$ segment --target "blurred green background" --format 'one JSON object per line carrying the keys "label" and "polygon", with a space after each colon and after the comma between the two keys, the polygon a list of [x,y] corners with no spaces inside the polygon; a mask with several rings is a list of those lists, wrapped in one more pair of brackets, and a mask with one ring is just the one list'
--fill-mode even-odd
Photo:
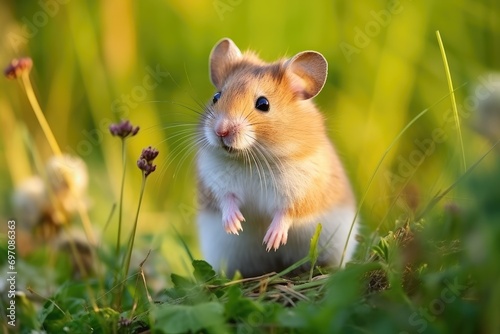
{"label": "blurred green background", "polygon": [[[178,230],[195,254],[199,256],[196,239],[193,134],[201,105],[215,93],[208,76],[208,56],[213,45],[223,37],[231,37],[242,50],[253,49],[268,61],[309,49],[320,51],[329,61],[329,78],[316,102],[326,117],[331,135],[345,164],[359,199],[366,194],[361,213],[362,221],[371,228],[391,222],[402,214],[414,212],[426,205],[437,192],[447,187],[464,172],[456,128],[450,116],[451,106],[443,63],[435,32],[440,31],[447,54],[461,116],[466,164],[470,167],[492,144],[470,128],[475,116],[471,95],[476,85],[488,80],[487,74],[500,68],[500,2],[493,0],[431,1],[265,1],[261,0],[169,1],[108,0],[104,1],[54,0],[28,1],[3,0],[0,4],[0,64],[7,65],[14,57],[29,56],[35,61],[31,77],[42,108],[63,151],[81,156],[88,165],[90,177],[90,216],[95,227],[111,245],[116,238],[116,214],[106,230],[104,226],[113,204],[117,202],[121,175],[120,141],[109,135],[106,123],[124,118],[141,127],[140,134],[128,141],[128,166],[125,191],[125,230],[132,225],[142,176],[134,166],[142,148],[151,144],[159,149],[158,171],[149,178],[139,224],[138,249],[153,249],[164,254],[162,271],[179,270],[187,257],[173,230]],[[34,149],[46,160],[50,155],[49,148],[20,85],[3,78],[0,82],[0,178],[0,210],[3,222],[12,215],[10,196],[15,185],[36,172],[29,153]],[[385,158],[369,189],[369,182],[386,149],[410,120],[426,108],[431,109],[408,129]],[[444,203],[470,204],[475,195],[459,189],[446,195]],[[480,168],[487,169],[496,163],[494,158],[487,158]],[[143,81],[155,71],[157,85]],[[426,147],[437,130],[442,139]],[[36,147],[27,146],[26,137],[31,137]]]}

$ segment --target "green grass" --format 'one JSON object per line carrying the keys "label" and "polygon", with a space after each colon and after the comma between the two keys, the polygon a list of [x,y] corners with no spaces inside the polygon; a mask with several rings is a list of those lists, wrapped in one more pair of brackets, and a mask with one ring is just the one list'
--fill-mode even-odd
{"label": "green grass", "polygon": [[[43,173],[55,141],[63,152],[79,155],[88,166],[90,179],[85,208],[59,226],[39,226],[34,229],[17,220],[17,328],[7,327],[3,310],[0,325],[3,331],[29,333],[33,330],[51,333],[317,333],[499,333],[500,278],[500,160],[497,142],[473,130],[479,116],[468,100],[500,64],[500,7],[493,1],[400,1],[397,8],[385,1],[319,1],[303,6],[283,1],[233,1],[229,7],[215,8],[213,1],[197,1],[196,11],[186,1],[142,2],[124,1],[71,1],[60,6],[32,36],[24,37],[22,28],[44,9],[37,3],[7,1],[0,4],[0,64],[8,64],[13,57],[30,56],[35,63],[31,75],[34,90],[54,138],[47,141],[43,131],[21,86],[10,80],[0,80],[0,220],[17,219],[10,202],[13,190],[29,176]],[[201,258],[196,237],[195,218],[196,211],[191,142],[199,110],[214,92],[208,80],[207,57],[216,40],[228,36],[243,49],[255,49],[267,61],[308,49],[322,52],[329,62],[329,78],[317,101],[358,195],[359,215],[364,227],[356,259],[342,270],[318,268],[299,277],[291,276],[291,270],[252,279],[227,278],[216,274]],[[149,176],[142,196],[142,173],[134,166],[142,148],[151,145],[159,149],[158,170]],[[142,128],[137,136],[128,139],[122,154],[120,141],[109,134],[106,124],[123,118]],[[0,224],[0,276],[7,272],[7,227]],[[369,43],[361,46],[359,34],[378,21],[380,30],[368,36]],[[89,223],[98,243],[89,247],[86,238],[71,238],[76,231],[89,233]],[[145,89],[144,78],[159,69],[155,88]],[[9,303],[6,287],[0,283],[0,303],[4,311]],[[359,50],[347,57],[339,45],[346,42]],[[130,250],[130,272],[124,273],[123,261],[127,262]],[[385,22],[379,14],[393,9]],[[137,226],[133,249],[129,237]],[[121,97],[133,94],[137,96],[127,102]]]}

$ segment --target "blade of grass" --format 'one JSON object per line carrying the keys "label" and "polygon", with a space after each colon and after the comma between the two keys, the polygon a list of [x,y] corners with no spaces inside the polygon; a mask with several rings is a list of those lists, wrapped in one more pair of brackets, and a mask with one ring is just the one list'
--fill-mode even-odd
{"label": "blade of grass", "polygon": [[133,321],[134,314],[137,309],[138,304],[139,300],[138,293],[139,285],[139,281],[142,277],[142,282],[144,285],[145,290],[147,298],[149,303],[152,304],[154,303],[152,298],[148,290],[146,278],[144,272],[144,268],[143,268],[145,263],[149,257],[151,250],[149,250],[144,260],[140,263],[139,267],[139,271],[137,276],[136,278],[136,282],[134,296],[133,300],[134,300],[133,304],[132,309],[128,318]]}
{"label": "blade of grass", "polygon": [[43,300],[50,302],[56,308],[63,314],[65,319],[69,321],[74,320],[69,312],[65,312],[53,299],[45,297],[41,295],[36,292],[30,287],[29,286],[26,288],[31,294],[35,295]]}
{"label": "blade of grass", "polygon": [[[358,205],[358,208],[353,219],[348,235],[347,239],[340,262],[340,266],[342,266],[350,237],[356,221],[360,213],[362,207],[373,182],[383,162],[388,154],[406,131],[420,118],[426,113],[445,99],[449,94],[447,94],[439,99],[437,102],[422,111],[411,120],[398,134],[390,144],[384,152],[382,156],[377,164],[373,173],[369,180],[368,184],[364,193]],[[458,90],[465,85],[464,84],[457,88]]]}
{"label": "blade of grass", "polygon": [[459,116],[454,93],[453,84],[449,67],[444,46],[441,37],[439,30],[437,30],[436,33],[442,57],[449,89],[450,96],[452,107],[454,112],[455,120],[456,126],[457,124],[458,138],[461,146],[463,165],[465,171],[467,170],[466,163],[465,154],[461,129]]}
{"label": "blade of grass", "polygon": [[318,246],[319,238],[322,229],[322,225],[318,224],[316,228],[316,230],[312,238],[311,239],[309,252],[309,256],[311,260],[311,266],[310,271],[309,280],[312,280],[314,270],[319,254]]}
{"label": "blade of grass", "polygon": [[176,227],[172,225],[175,235],[178,241],[181,243],[182,247],[185,251],[189,258],[192,263],[195,259],[188,245],[185,240],[181,235]]}

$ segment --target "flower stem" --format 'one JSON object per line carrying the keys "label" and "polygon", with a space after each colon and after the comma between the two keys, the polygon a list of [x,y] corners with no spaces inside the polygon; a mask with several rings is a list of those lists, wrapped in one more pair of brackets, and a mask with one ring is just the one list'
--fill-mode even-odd
{"label": "flower stem", "polygon": [[62,152],[48,123],[42,111],[35,94],[29,78],[29,73],[22,73],[22,81],[29,101],[31,105],[36,117],[53,152],[57,156],[61,156]]}
{"label": "flower stem", "polygon": [[138,221],[139,214],[142,202],[146,181],[146,176],[144,172],[142,174],[142,182],[138,206],[135,218],[132,232],[130,236],[128,246],[126,259],[124,267],[124,277],[127,277],[130,265],[131,256],[134,244],[136,232]]}
{"label": "flower stem", "polygon": [[[126,170],[126,139],[122,137],[122,176],[120,193],[118,213],[118,226],[116,248],[115,253],[116,257],[117,265],[121,262],[120,250],[121,240],[121,235],[123,211],[123,205],[124,189]],[[119,285],[120,287],[117,291],[117,293],[114,298],[116,307],[121,308],[121,301],[123,290],[123,283],[122,278],[120,272],[120,267],[116,266],[115,269],[114,279],[115,283],[114,285]]]}
{"label": "flower stem", "polygon": [[116,258],[119,259],[120,257],[121,232],[122,222],[123,208],[124,186],[125,182],[126,166],[126,143],[125,138],[122,138],[122,175],[120,195],[119,204],[119,209],[118,216],[119,214],[118,223],[117,241],[116,246]]}

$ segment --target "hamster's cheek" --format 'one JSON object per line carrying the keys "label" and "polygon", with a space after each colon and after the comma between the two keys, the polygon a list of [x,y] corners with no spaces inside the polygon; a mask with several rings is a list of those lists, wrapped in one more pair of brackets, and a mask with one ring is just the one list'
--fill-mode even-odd
{"label": "hamster's cheek", "polygon": [[246,124],[242,124],[237,132],[235,137],[231,146],[235,148],[236,149],[242,150],[250,148],[254,145],[255,145],[256,139],[256,135],[251,125]]}

